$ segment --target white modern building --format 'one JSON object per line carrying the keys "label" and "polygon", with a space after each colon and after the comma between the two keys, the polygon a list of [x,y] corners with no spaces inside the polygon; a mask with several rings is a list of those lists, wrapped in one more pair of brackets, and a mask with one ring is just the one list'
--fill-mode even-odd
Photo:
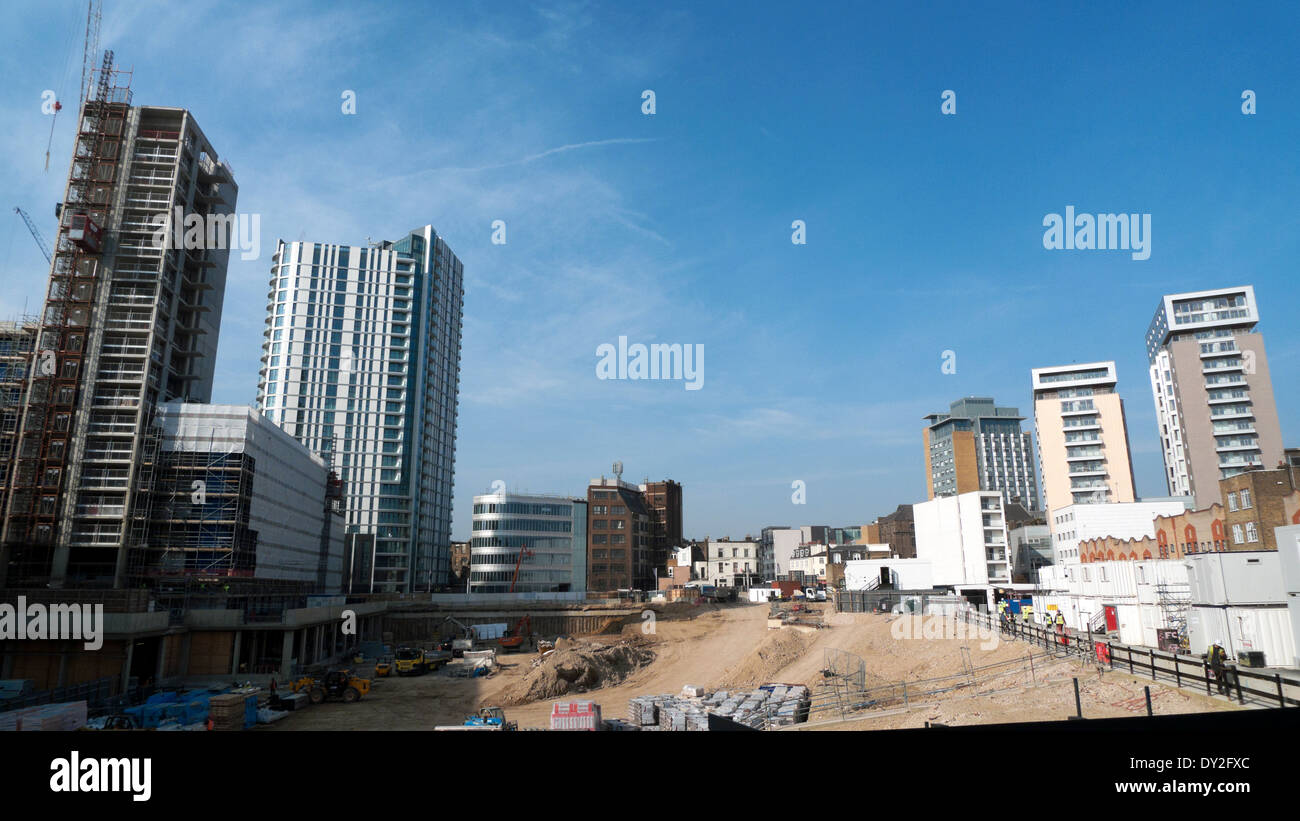
{"label": "white modern building", "polygon": [[1052,511],[1049,516],[1048,524],[1052,532],[1054,564],[1079,562],[1079,543],[1085,540],[1107,537],[1120,539],[1150,537],[1155,536],[1154,519],[1158,516],[1167,516],[1179,514],[1191,508],[1194,500],[1176,498],[1125,503],[1090,504],[1074,504]]}
{"label": "white modern building", "polygon": [[1146,336],[1150,375],[1170,495],[1195,495],[1198,509],[1220,502],[1219,480],[1254,467],[1273,468],[1283,458],[1283,443],[1263,336],[1255,330],[1260,317],[1253,287],[1248,285],[1163,296]]}
{"label": "white modern building", "polygon": [[273,258],[257,405],[269,418],[322,457],[337,471],[345,486],[350,589],[355,592],[429,591],[448,581],[463,297],[463,266],[431,226],[423,226],[399,240],[360,246],[280,241]]}
{"label": "white modern building", "polygon": [[939,497],[913,506],[917,559],[931,563],[934,585],[953,587],[981,587],[1011,583],[1012,561],[1008,548],[1008,533],[1003,511],[1003,495],[997,491],[974,491],[954,496]]}
{"label": "white modern building", "polygon": [[182,575],[223,579],[249,578],[314,583],[315,592],[325,594],[341,592],[343,568],[343,525],[340,494],[324,461],[255,410],[243,405],[213,405],[172,402],[159,405],[156,418],[162,434],[149,531],[150,560],[143,573],[163,577]]}
{"label": "white modern building", "polygon": [[[585,591],[587,584],[587,499],[559,495],[501,492],[474,496],[469,593],[508,593],[514,581],[514,592],[558,592]],[[526,549],[527,553],[520,560],[520,552]]]}

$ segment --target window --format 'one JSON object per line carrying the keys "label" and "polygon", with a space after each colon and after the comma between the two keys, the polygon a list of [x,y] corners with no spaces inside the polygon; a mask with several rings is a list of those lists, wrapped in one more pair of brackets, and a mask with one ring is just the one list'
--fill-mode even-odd
{"label": "window", "polygon": [[1241,525],[1237,524],[1232,525],[1233,540],[1235,544],[1243,544],[1243,533]]}
{"label": "window", "polygon": [[1248,522],[1246,525],[1246,536],[1248,542],[1254,543],[1259,541],[1258,530],[1255,522]]}
{"label": "window", "polygon": [[1237,494],[1234,492],[1228,494],[1228,508],[1230,512],[1234,512],[1238,510]]}
{"label": "window", "polygon": [[1242,489],[1240,492],[1240,505],[1242,509],[1249,509],[1252,505],[1250,489]]}

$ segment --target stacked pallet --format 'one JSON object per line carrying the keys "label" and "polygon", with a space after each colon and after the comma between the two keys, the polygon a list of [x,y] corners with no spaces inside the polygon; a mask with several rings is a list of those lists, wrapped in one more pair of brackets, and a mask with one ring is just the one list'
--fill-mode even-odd
{"label": "stacked pallet", "polygon": [[75,730],[85,726],[87,722],[87,701],[78,701],[29,707],[0,714],[0,731],[66,731]]}
{"label": "stacked pallet", "polygon": [[629,700],[628,723],[644,730],[673,731],[707,731],[709,714],[717,715],[756,729],[794,724],[806,720],[810,702],[809,689],[802,685],[767,684],[755,689],[735,691],[720,690],[710,694],[698,686],[685,686],[681,695],[652,695],[638,696]]}
{"label": "stacked pallet", "polygon": [[248,696],[241,694],[225,694],[212,697],[209,702],[209,715],[213,730],[243,730],[246,722],[246,703]]}
{"label": "stacked pallet", "polygon": [[632,725],[644,728],[659,725],[659,703],[672,698],[668,695],[660,695],[658,696],[638,696],[629,700],[628,709],[628,722]]}
{"label": "stacked pallet", "polygon": [[717,715],[756,728],[767,726],[784,726],[805,720],[810,703],[810,695],[807,687],[800,685],[767,684],[753,690],[732,692],[718,691],[704,700],[706,707]]}

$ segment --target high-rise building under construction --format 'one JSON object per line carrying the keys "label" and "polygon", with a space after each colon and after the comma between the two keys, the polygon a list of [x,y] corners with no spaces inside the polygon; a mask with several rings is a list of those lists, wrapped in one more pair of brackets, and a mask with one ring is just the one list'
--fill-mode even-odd
{"label": "high-rise building under construction", "polygon": [[[238,190],[229,167],[218,156],[188,110],[132,105],[129,73],[115,69],[108,51],[82,104],[40,324],[0,539],[0,583],[63,586],[124,586],[151,561],[147,551],[149,484],[157,451],[156,404],[170,400],[210,402],[229,246],[209,229],[213,222],[231,224]],[[195,247],[160,240],[178,216],[210,227]]]}

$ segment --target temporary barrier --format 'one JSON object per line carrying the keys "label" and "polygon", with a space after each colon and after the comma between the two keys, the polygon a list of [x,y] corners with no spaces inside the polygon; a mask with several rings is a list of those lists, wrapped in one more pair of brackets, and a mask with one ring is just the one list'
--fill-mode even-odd
{"label": "temporary barrier", "polygon": [[600,706],[593,701],[557,702],[553,707],[550,722],[550,730],[574,730],[593,731],[600,730],[602,725]]}

